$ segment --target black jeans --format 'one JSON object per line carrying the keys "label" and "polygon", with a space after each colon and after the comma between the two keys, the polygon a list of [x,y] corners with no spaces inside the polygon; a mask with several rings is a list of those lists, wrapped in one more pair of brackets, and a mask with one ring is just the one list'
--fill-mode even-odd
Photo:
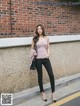
{"label": "black jeans", "polygon": [[51,86],[52,94],[55,90],[55,85],[54,74],[53,73],[51,64],[49,58],[37,59],[36,57],[36,64],[38,76],[38,83],[40,88],[40,92],[44,92],[43,85],[43,81],[42,68],[42,63],[44,65],[45,69],[46,69],[49,76]]}

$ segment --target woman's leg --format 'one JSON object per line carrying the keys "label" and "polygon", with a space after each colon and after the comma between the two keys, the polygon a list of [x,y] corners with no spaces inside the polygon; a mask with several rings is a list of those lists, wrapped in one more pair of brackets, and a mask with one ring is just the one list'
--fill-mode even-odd
{"label": "woman's leg", "polygon": [[42,67],[42,61],[39,59],[37,59],[36,62],[37,71],[38,75],[38,82],[41,94],[42,99],[45,101],[47,101],[47,98],[44,91],[43,86],[43,80]]}
{"label": "woman's leg", "polygon": [[55,83],[54,74],[53,73],[51,64],[49,59],[44,59],[44,60],[43,64],[47,71],[50,79],[51,86],[52,92],[52,96],[51,94],[53,102],[56,102],[56,98],[54,93],[55,91]]}
{"label": "woman's leg", "polygon": [[55,91],[55,81],[53,72],[51,64],[49,59],[45,58],[43,62],[43,64],[46,69],[49,76],[51,85],[52,93]]}
{"label": "woman's leg", "polygon": [[36,59],[36,64],[38,77],[38,82],[40,90],[40,92],[44,92],[43,85],[43,80],[42,67],[42,63],[40,59]]}

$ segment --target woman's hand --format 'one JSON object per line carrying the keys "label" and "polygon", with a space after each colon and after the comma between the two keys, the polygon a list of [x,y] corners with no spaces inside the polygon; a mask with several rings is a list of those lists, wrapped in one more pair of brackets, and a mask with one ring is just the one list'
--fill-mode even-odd
{"label": "woman's hand", "polygon": [[35,49],[33,54],[35,55],[33,56],[37,56],[37,53]]}

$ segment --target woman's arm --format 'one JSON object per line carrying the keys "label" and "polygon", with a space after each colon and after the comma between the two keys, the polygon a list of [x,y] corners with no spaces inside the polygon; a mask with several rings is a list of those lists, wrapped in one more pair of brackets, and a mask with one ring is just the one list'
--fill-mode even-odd
{"label": "woman's arm", "polygon": [[31,50],[32,49],[34,49],[34,42],[32,38]]}
{"label": "woman's arm", "polygon": [[35,55],[36,57],[37,54],[35,49],[34,51],[34,42],[32,38],[31,49],[30,54],[30,58],[33,59]]}
{"label": "woman's arm", "polygon": [[49,39],[46,35],[47,44],[48,43],[47,48],[47,52],[48,58],[50,53],[49,44]]}
{"label": "woman's arm", "polygon": [[49,43],[49,37],[48,40],[48,55],[50,55]]}

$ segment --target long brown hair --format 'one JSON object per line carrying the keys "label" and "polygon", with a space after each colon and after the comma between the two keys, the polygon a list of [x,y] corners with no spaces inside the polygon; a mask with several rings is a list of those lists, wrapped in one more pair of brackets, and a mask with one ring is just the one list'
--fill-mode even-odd
{"label": "long brown hair", "polygon": [[40,26],[42,30],[42,35],[45,36],[45,32],[44,27],[42,24],[38,24],[36,27],[36,32],[35,30],[36,35],[38,35],[39,37],[38,28]]}
{"label": "long brown hair", "polygon": [[44,27],[42,24],[38,24],[36,27],[36,29],[35,34],[36,34],[33,39],[34,43],[34,49],[36,49],[36,44],[39,39],[38,27],[40,26],[42,30],[42,34],[44,38],[45,35],[46,37]]}

